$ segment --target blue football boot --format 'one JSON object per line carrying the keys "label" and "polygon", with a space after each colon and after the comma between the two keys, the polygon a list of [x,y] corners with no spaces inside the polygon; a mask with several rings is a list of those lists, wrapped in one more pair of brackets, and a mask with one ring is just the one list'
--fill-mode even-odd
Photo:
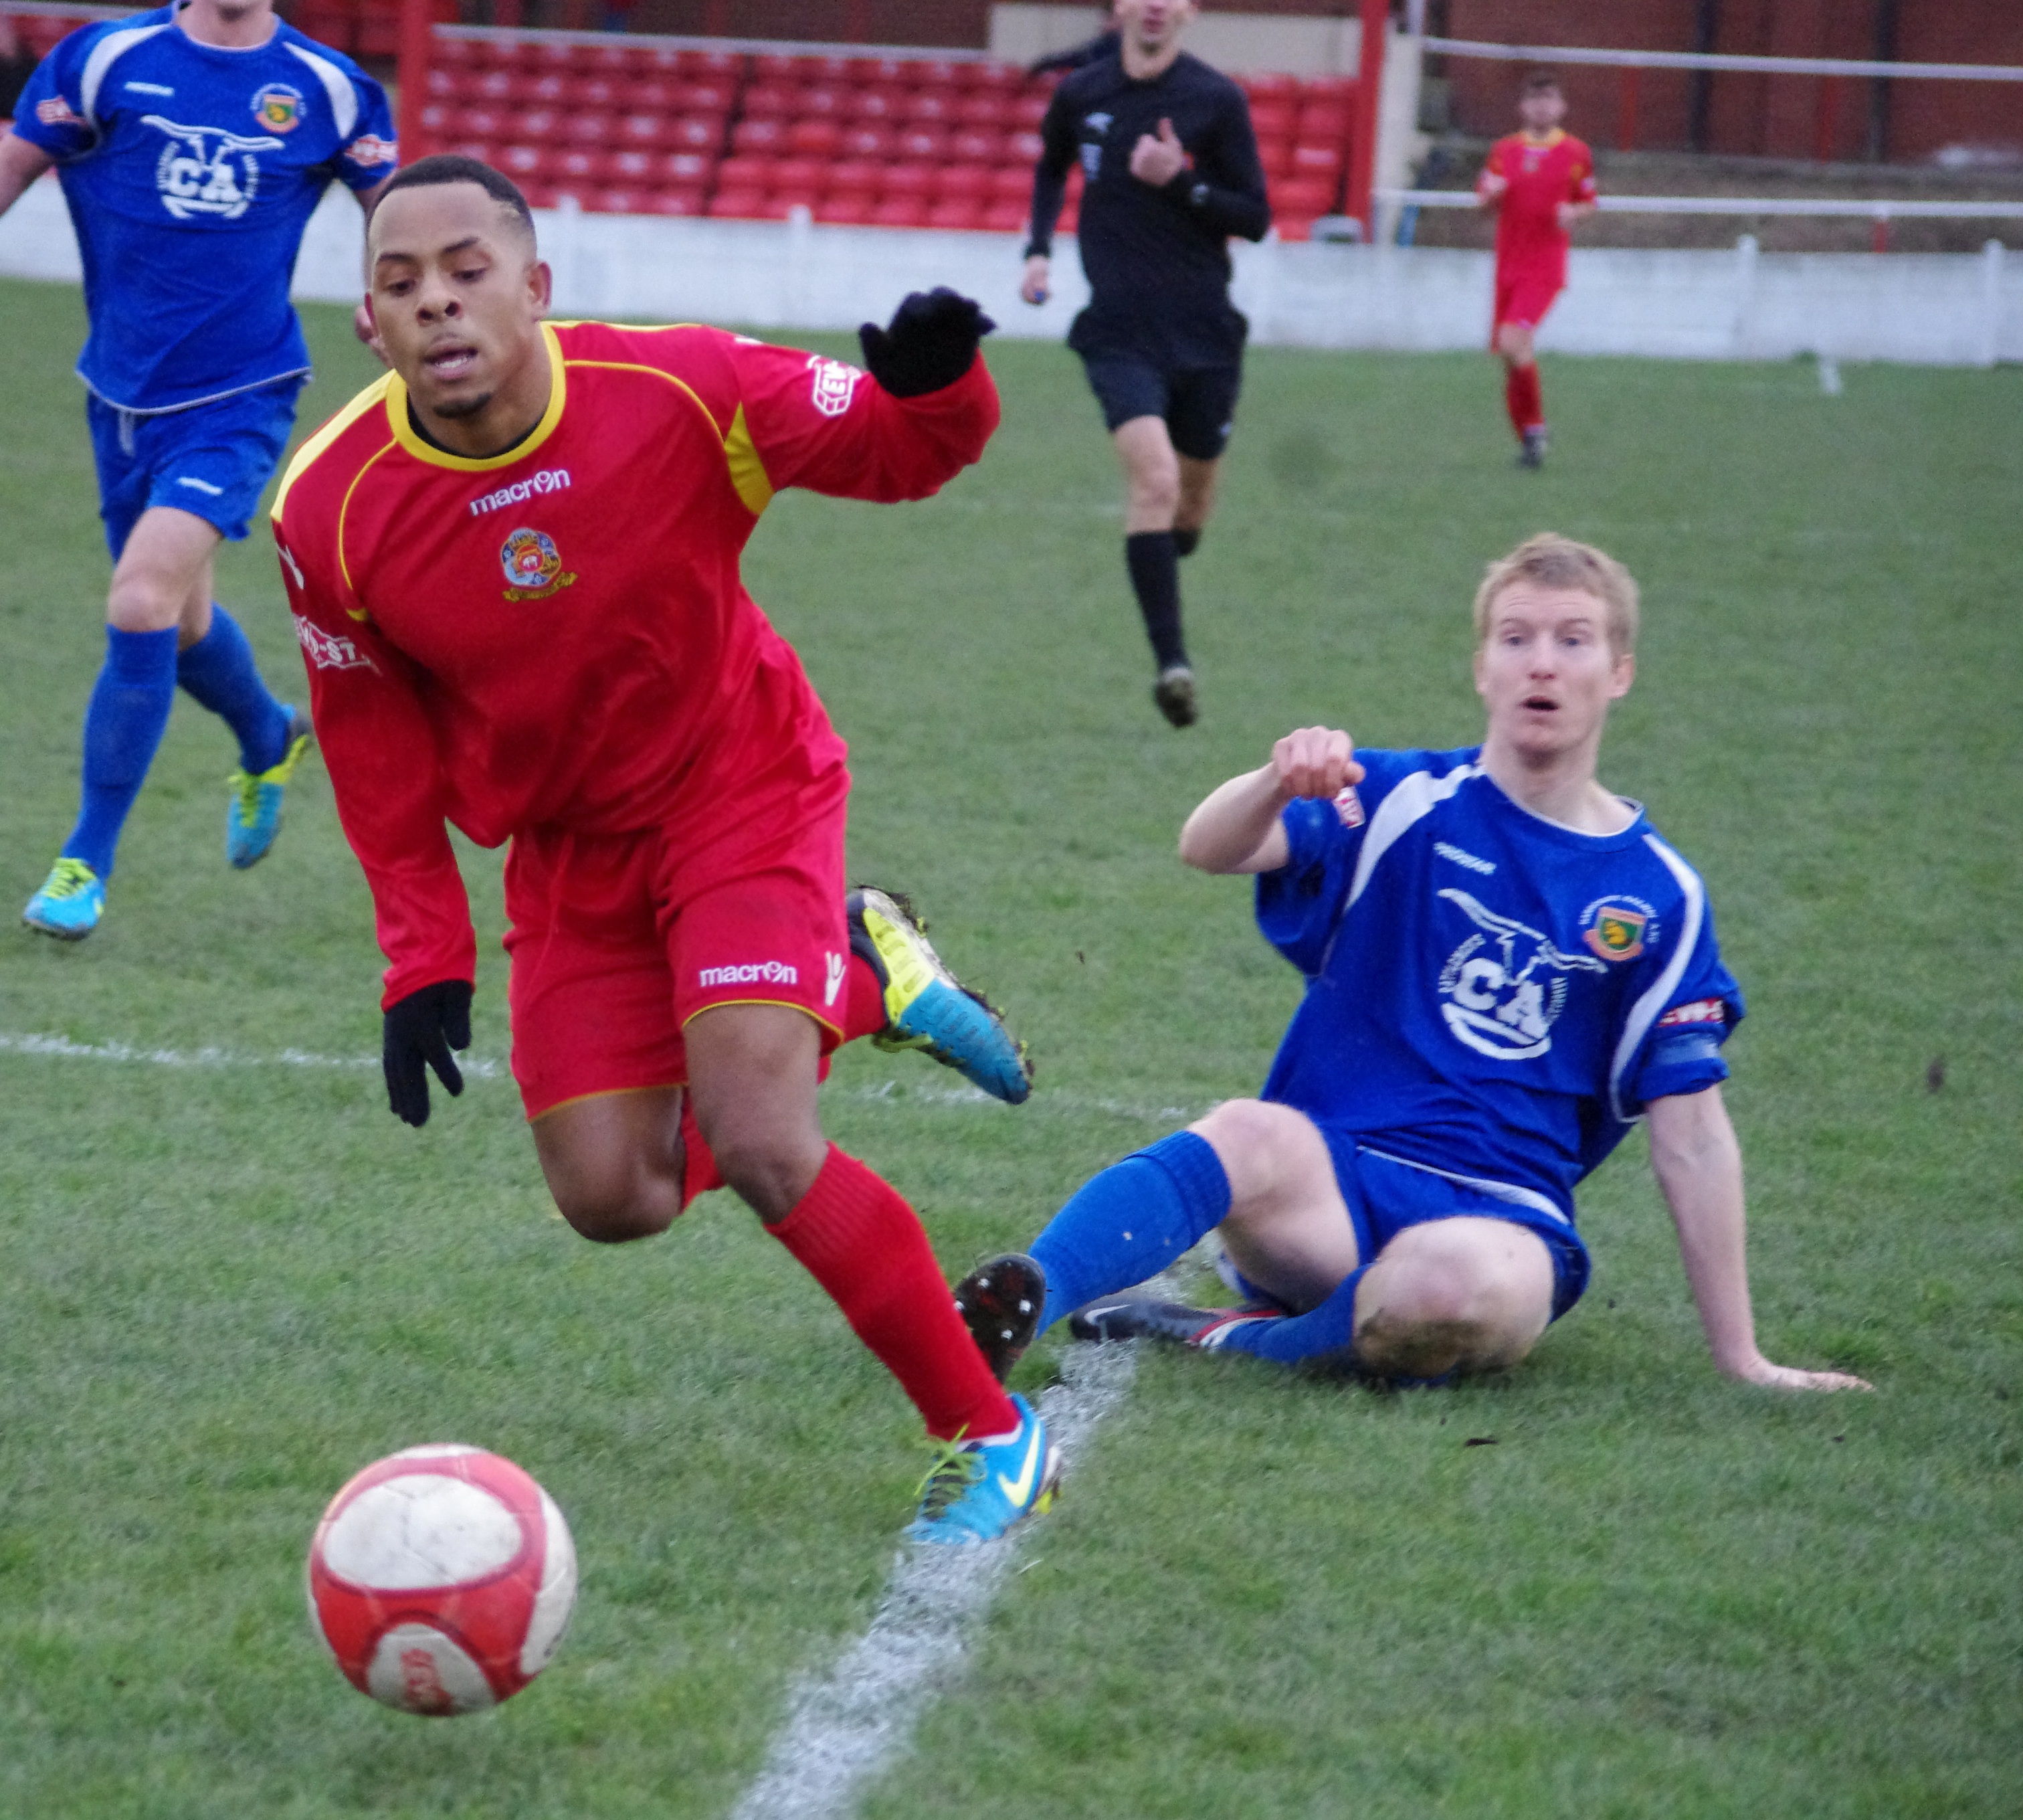
{"label": "blue football boot", "polygon": [[228,779],[232,790],[228,805],[225,852],[233,869],[247,869],[265,857],[273,847],[280,825],[286,788],[311,742],[312,729],[308,718],[298,709],[290,707],[284,753],[279,764],[258,775],[236,769]]}
{"label": "blue football boot", "polygon": [[871,965],[883,988],[887,1025],[871,1039],[876,1048],[890,1052],[916,1049],[957,1071],[981,1090],[1009,1104],[1022,1103],[1030,1093],[1030,1073],[1023,1051],[988,1002],[957,981],[926,939],[924,925],[903,896],[862,886],[847,898],[851,949]]}
{"label": "blue football boot", "polygon": [[1022,1396],[1010,1398],[1022,1419],[1019,1430],[1001,1442],[938,1443],[938,1457],[921,1484],[920,1513],[904,1533],[910,1540],[937,1544],[969,1545],[998,1540],[1023,1518],[1050,1509],[1061,1472],[1059,1450],[1050,1440],[1043,1420]]}
{"label": "blue football boot", "polygon": [[93,869],[79,859],[60,857],[42,886],[25,906],[21,920],[27,925],[60,939],[77,940],[89,936],[98,925],[103,913],[105,894],[104,883]]}

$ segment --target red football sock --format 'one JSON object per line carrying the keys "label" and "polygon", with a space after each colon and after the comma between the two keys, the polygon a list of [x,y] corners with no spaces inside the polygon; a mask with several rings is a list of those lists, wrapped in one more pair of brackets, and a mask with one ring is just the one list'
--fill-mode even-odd
{"label": "red football sock", "polygon": [[1506,378],[1506,405],[1514,428],[1520,439],[1527,431],[1543,427],[1542,400],[1538,368],[1535,362],[1509,368]]}
{"label": "red football sock", "polygon": [[847,1042],[878,1033],[886,1027],[888,1019],[877,972],[865,956],[851,951],[844,994],[843,1040]]}
{"label": "red football sock", "polygon": [[804,1197],[771,1232],[836,1302],[860,1338],[892,1372],[923,1415],[929,1433],[942,1439],[1001,1435],[1017,1429],[1020,1419],[967,1331],[916,1216],[899,1194],[866,1166],[831,1144],[824,1167]]}

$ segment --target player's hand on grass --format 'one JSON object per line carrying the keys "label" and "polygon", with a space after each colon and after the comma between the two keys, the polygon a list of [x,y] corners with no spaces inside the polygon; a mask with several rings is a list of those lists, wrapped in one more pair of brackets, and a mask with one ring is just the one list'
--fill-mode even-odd
{"label": "player's hand on grass", "polygon": [[1353,757],[1353,744],[1348,733],[1335,729],[1311,727],[1298,729],[1275,742],[1271,766],[1282,799],[1313,798],[1331,799],[1348,786],[1362,780],[1365,770]]}
{"label": "player's hand on grass", "polygon": [[887,328],[864,323],[858,331],[866,369],[884,390],[895,397],[914,397],[938,390],[962,378],[975,361],[981,339],[997,326],[976,302],[943,286],[928,292],[909,294],[900,304]]}
{"label": "player's hand on grass", "polygon": [[470,1014],[474,989],[470,982],[450,980],[434,983],[405,996],[384,1012],[382,1061],[391,1111],[404,1122],[418,1129],[426,1123],[430,1111],[426,1070],[432,1067],[445,1089],[454,1097],[463,1091],[463,1076],[450,1052],[467,1049],[471,1041]]}
{"label": "player's hand on grass", "polygon": [[1165,186],[1187,167],[1187,154],[1169,119],[1161,119],[1157,135],[1141,134],[1133,147],[1129,162],[1131,175],[1156,188]]}
{"label": "player's hand on grass", "polygon": [[1857,1375],[1835,1371],[1815,1371],[1777,1365],[1759,1353],[1736,1366],[1722,1368],[1729,1375],[1741,1381],[1769,1388],[1789,1390],[1832,1391],[1847,1390],[1872,1390],[1873,1386]]}
{"label": "player's hand on grass", "polygon": [[1044,305],[1050,294],[1050,259],[1046,255],[1033,255],[1026,259],[1019,292],[1022,300],[1032,306]]}

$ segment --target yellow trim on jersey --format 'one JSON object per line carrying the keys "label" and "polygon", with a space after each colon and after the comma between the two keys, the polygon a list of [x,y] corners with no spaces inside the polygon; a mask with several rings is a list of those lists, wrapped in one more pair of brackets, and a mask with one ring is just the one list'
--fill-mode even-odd
{"label": "yellow trim on jersey", "polygon": [[[730,427],[720,438],[733,486],[743,502],[755,517],[762,514],[774,496],[774,490],[746,424],[741,401],[735,409]],[[717,434],[715,419],[699,394],[683,380],[661,368],[642,363],[573,358],[566,363],[572,367],[642,373],[670,383],[691,399],[703,414],[713,435]]]}
{"label": "yellow trim on jersey", "polygon": [[[360,466],[346,489],[338,513],[335,540],[339,569],[346,588],[357,596],[345,555],[344,525],[352,496],[371,466],[398,445],[390,440],[382,445]],[[360,622],[369,619],[368,611],[362,606],[345,609],[348,616]]]}
{"label": "yellow trim on jersey", "polygon": [[736,407],[731,424],[723,439],[732,482],[744,505],[755,516],[762,515],[774,494],[762,460],[751,437],[741,402]]}
{"label": "yellow trim on jersey", "polygon": [[290,464],[276,496],[269,515],[278,524],[289,492],[299,478],[352,423],[382,400],[394,376],[389,373],[362,390],[300,445]]}
{"label": "yellow trim on jersey", "polygon": [[488,457],[466,457],[437,449],[416,434],[410,421],[407,387],[397,375],[392,376],[385,397],[390,430],[404,450],[428,465],[462,472],[488,472],[518,462],[534,453],[552,435],[562,417],[566,396],[565,361],[553,324],[544,321],[540,325],[548,354],[552,381],[547,407],[531,434],[504,452]]}

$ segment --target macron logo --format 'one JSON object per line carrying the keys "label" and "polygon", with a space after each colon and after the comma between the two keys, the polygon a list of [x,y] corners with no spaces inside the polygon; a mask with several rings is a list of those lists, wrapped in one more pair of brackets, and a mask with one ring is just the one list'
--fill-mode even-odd
{"label": "macron logo", "polygon": [[792,965],[774,960],[761,963],[703,969],[699,972],[699,983],[703,987],[759,983],[796,985],[798,982],[798,970]]}
{"label": "macron logo", "polygon": [[1481,859],[1445,841],[1435,842],[1435,851],[1440,856],[1474,872],[1484,874],[1493,874],[1497,870],[1494,863]]}
{"label": "macron logo", "polygon": [[540,471],[525,479],[505,485],[470,502],[469,509],[472,516],[478,516],[510,506],[523,504],[535,496],[546,495],[571,486],[571,478],[569,471],[559,468]]}

